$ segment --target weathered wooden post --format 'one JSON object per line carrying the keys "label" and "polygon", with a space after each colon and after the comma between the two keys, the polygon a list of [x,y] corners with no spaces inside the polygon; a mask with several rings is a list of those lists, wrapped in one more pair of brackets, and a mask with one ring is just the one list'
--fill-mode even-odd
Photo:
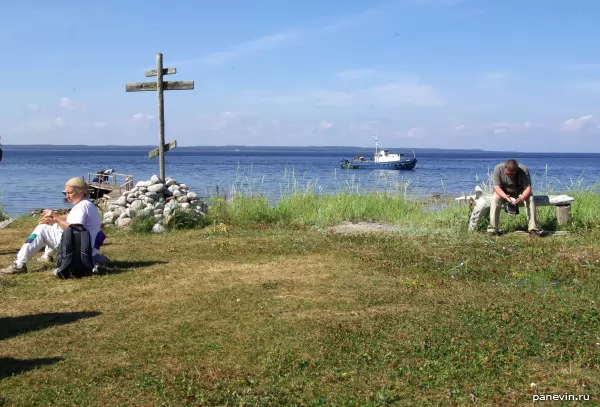
{"label": "weathered wooden post", "polygon": [[177,74],[176,68],[163,68],[163,57],[162,53],[158,53],[156,59],[156,70],[150,70],[145,72],[145,76],[150,77],[157,76],[156,82],[135,82],[126,84],[126,92],[153,91],[157,91],[158,101],[158,121],[159,143],[158,148],[149,152],[148,159],[159,156],[160,177],[163,182],[165,179],[164,153],[177,147],[177,140],[165,145],[164,124],[164,90],[194,90],[194,81],[163,81],[163,75]]}

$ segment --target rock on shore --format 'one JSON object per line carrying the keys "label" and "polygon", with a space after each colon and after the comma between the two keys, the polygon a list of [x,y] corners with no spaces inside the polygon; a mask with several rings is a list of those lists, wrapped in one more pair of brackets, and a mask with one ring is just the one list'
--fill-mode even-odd
{"label": "rock on shore", "polygon": [[156,222],[152,230],[157,233],[163,232],[171,217],[175,212],[182,211],[192,213],[196,219],[206,215],[208,205],[199,199],[196,193],[189,191],[187,184],[177,183],[174,179],[167,177],[163,184],[157,175],[153,175],[149,181],[139,181],[132,190],[124,192],[118,199],[104,203],[104,213],[102,223],[104,227],[109,226],[124,227],[130,225],[135,217],[144,216],[154,217]]}

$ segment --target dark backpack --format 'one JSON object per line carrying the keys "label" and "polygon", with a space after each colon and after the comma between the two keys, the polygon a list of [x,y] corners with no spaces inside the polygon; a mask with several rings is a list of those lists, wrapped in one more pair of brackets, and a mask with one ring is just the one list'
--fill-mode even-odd
{"label": "dark backpack", "polygon": [[78,278],[91,275],[94,266],[92,252],[92,246],[89,232],[82,224],[71,224],[63,232],[60,244],[58,250],[58,258],[56,275],[61,278],[65,279],[70,278]]}

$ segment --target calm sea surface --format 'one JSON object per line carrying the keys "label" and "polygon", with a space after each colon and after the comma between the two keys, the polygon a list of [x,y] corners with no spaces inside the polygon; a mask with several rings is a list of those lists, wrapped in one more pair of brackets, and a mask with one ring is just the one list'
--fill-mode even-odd
{"label": "calm sea surface", "polygon": [[[433,194],[459,195],[472,192],[477,183],[487,180],[488,174],[498,162],[513,158],[529,166],[534,180],[534,190],[565,192],[574,187],[597,187],[600,182],[600,154],[549,154],[517,153],[436,151],[427,153],[417,151],[418,164],[414,171],[364,170],[342,170],[339,166],[340,159],[372,154],[370,149],[333,148],[321,149],[288,148],[248,149],[194,147],[177,149],[166,154],[166,175],[186,184],[201,196],[206,197],[217,194],[229,196],[233,193],[257,193],[265,195],[274,202],[281,196],[296,191],[312,190],[326,194],[345,191],[366,192],[375,190],[417,196]],[[36,208],[58,208],[67,207],[61,192],[65,181],[72,176],[85,176],[100,169],[112,168],[119,173],[133,175],[135,183],[159,173],[158,159],[148,160],[146,148],[126,147],[116,150],[99,149],[77,150],[61,150],[56,145],[50,149],[22,149],[5,146],[3,159],[0,163],[0,202],[6,213],[12,216],[22,214]]]}

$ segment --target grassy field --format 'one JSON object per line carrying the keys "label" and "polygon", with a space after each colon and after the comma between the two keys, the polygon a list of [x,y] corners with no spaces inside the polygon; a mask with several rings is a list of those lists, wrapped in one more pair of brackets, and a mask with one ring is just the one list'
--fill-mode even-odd
{"label": "grassy field", "polygon": [[[0,277],[0,405],[14,406],[355,405],[525,405],[532,402],[534,394],[589,395],[588,405],[598,405],[600,393],[600,195],[581,192],[573,206],[573,224],[563,228],[569,235],[535,238],[513,232],[499,237],[466,233],[468,207],[451,205],[442,210],[430,210],[441,203],[410,202],[385,196],[291,196],[272,208],[260,197],[213,203],[207,228],[175,231],[160,235],[110,230],[103,252],[113,260],[103,275],[77,280],[59,281],[46,272]],[[8,265],[37,219],[21,218],[0,232],[0,265]],[[338,234],[327,229],[345,220],[382,221],[399,226],[398,233]],[[525,217],[509,218],[504,214],[500,225],[508,230],[526,229]],[[546,230],[556,229],[552,208],[540,208],[540,222]],[[41,267],[32,261],[29,271]]]}

